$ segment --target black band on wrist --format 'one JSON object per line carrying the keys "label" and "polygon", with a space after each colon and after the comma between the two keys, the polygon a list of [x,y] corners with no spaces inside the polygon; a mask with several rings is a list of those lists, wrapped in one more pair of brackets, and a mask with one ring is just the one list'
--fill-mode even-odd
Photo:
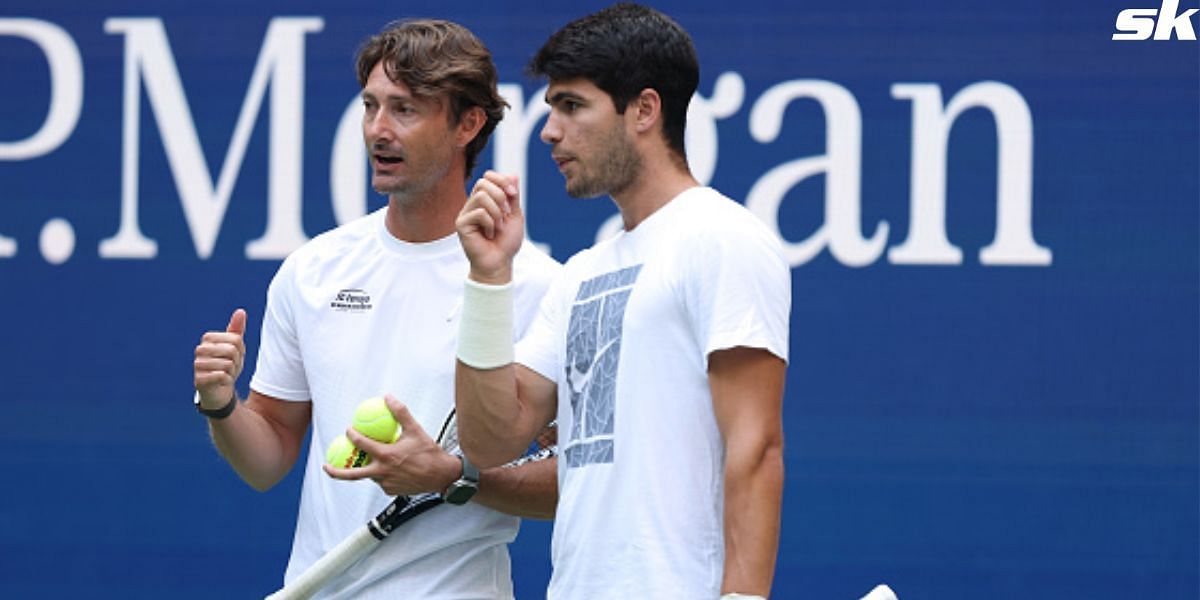
{"label": "black band on wrist", "polygon": [[236,391],[231,397],[230,401],[222,407],[217,409],[206,409],[201,405],[198,390],[194,399],[194,403],[198,412],[208,418],[214,420],[221,420],[229,416],[237,406],[238,402]]}

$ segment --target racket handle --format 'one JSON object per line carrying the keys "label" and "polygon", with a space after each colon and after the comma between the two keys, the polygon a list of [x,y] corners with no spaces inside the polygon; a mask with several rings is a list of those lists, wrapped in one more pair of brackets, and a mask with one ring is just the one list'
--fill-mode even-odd
{"label": "racket handle", "polygon": [[299,577],[280,590],[266,597],[266,600],[307,600],[333,578],[345,571],[348,567],[359,559],[375,544],[379,541],[370,531],[368,527],[360,527],[356,532],[345,539],[310,567]]}

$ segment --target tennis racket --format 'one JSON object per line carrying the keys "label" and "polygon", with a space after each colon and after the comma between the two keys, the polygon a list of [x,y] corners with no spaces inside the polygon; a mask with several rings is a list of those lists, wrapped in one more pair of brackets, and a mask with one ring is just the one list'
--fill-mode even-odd
{"label": "tennis racket", "polygon": [[[402,524],[444,502],[440,493],[424,493],[411,496],[399,496],[363,527],[357,530],[328,552],[301,575],[283,588],[268,596],[266,600],[297,600],[308,599],[346,569],[368,554]],[[438,436],[438,443],[446,452],[457,455],[461,453],[458,442],[455,413],[452,409]],[[509,467],[549,458],[557,453],[557,444],[540,447],[535,442],[526,455],[505,465]]]}

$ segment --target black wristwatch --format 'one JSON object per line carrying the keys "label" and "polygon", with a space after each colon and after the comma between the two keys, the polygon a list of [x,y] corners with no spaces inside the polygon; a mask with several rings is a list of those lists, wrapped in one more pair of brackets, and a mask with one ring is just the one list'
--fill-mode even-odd
{"label": "black wristwatch", "polygon": [[232,396],[229,402],[223,407],[216,409],[207,409],[202,406],[200,402],[200,396],[199,391],[196,391],[193,401],[196,408],[200,414],[210,419],[219,420],[226,418],[232,413],[238,403],[236,391]]}
{"label": "black wristwatch", "polygon": [[458,456],[462,462],[463,469],[461,477],[449,486],[442,495],[446,503],[454,505],[462,505],[466,503],[474,496],[478,489],[480,475],[478,469],[467,460],[465,456]]}

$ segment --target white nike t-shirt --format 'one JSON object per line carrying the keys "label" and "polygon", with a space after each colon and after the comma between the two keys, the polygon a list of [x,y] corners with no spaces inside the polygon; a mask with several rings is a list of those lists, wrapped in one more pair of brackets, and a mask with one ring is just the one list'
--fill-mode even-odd
{"label": "white nike t-shirt", "polygon": [[[350,425],[355,407],[364,399],[390,393],[405,403],[425,431],[435,439],[454,404],[453,382],[463,283],[469,267],[456,234],[425,244],[403,243],[389,234],[384,224],[385,208],[317,237],[287,257],[270,285],[257,366],[250,387],[263,394],[288,401],[312,401],[312,431],[293,546],[285,580],[290,581],[386,506],[391,499],[372,481],[347,482],[331,479],[320,469],[329,443]],[[320,594],[319,598],[512,598],[512,588],[507,543],[516,538],[518,519],[472,503],[461,506],[440,506],[405,524],[366,558],[349,569]],[[515,321],[518,334],[525,329],[559,264],[527,243],[515,258]]]}
{"label": "white nike t-shirt", "polygon": [[692,188],[678,196],[637,226],[570,258],[544,299],[537,318],[517,347],[517,361],[557,383],[560,456],[558,466],[560,496],[553,535],[554,570],[549,593],[551,599],[591,600],[641,598],[693,600],[718,597],[723,574],[723,444],[715,419],[707,375],[709,353],[740,346],[764,349],[787,360],[791,289],[790,271],[777,238],[741,205],[708,188]]}

